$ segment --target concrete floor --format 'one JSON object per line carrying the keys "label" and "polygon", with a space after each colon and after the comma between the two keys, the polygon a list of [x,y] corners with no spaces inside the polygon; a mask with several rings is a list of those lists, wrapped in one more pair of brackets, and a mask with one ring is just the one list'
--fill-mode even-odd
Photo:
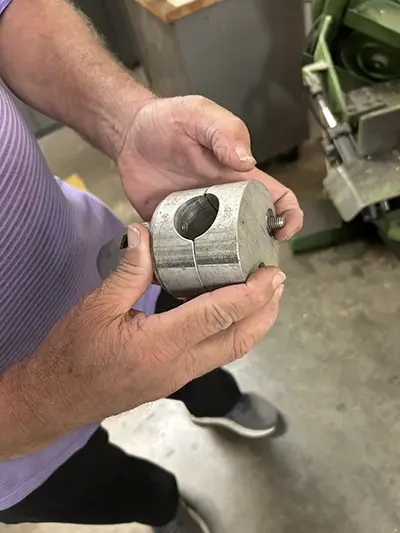
{"label": "concrete floor", "polygon": [[[131,452],[150,458],[175,472],[183,488],[200,500],[211,519],[216,533],[394,533],[400,530],[400,347],[399,317],[400,265],[387,249],[359,242],[348,246],[300,257],[293,257],[287,245],[282,245],[282,266],[288,277],[279,321],[271,332],[249,356],[231,367],[244,389],[253,390],[265,395],[282,409],[288,419],[288,432],[279,439],[249,442],[224,433],[197,428],[191,424],[182,406],[174,402],[162,401],[106,422],[114,440]],[[79,172],[91,189],[109,203],[124,220],[129,221],[134,215],[123,198],[114,166],[67,130],[62,130],[41,141],[44,151],[55,173],[64,177],[73,172]],[[302,199],[319,193],[324,164],[316,142],[304,147],[302,160],[294,166],[273,169],[275,175],[292,186]],[[145,533],[148,529],[134,525],[106,528],[81,528],[65,526],[23,526],[0,528],[1,533],[43,533],[53,531],[63,533],[108,531],[118,533]]]}

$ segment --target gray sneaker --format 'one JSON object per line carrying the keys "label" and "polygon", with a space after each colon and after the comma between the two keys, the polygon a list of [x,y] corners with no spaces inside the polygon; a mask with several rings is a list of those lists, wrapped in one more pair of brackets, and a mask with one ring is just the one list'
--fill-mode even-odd
{"label": "gray sneaker", "polygon": [[241,436],[254,439],[269,436],[275,433],[278,427],[281,423],[281,418],[279,412],[273,405],[263,398],[255,394],[242,394],[241,398],[230,412],[223,417],[199,417],[191,416],[194,423],[204,426],[218,426],[228,429]]}
{"label": "gray sneaker", "polygon": [[181,500],[179,506],[177,515],[173,521],[163,527],[154,528],[154,533],[211,533],[211,531],[204,520],[188,503]]}

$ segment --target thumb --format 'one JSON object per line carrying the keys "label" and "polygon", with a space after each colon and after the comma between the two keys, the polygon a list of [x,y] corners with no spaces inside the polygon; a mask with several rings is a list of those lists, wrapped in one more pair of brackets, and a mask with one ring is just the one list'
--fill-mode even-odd
{"label": "thumb", "polygon": [[[198,104],[196,120],[196,128],[197,138],[201,145],[212,151],[221,164],[239,172],[245,172],[253,169],[256,164],[256,160],[252,154],[250,135],[245,123],[231,112],[209,100],[201,99],[201,105]],[[195,100],[192,105],[196,104]]]}
{"label": "thumb", "polygon": [[150,247],[150,235],[148,230],[143,226],[139,224],[132,224],[128,229],[128,247],[122,260],[118,268],[105,280],[107,296],[118,314],[124,314],[131,310],[133,306],[143,295],[151,284],[153,276],[152,258]]}

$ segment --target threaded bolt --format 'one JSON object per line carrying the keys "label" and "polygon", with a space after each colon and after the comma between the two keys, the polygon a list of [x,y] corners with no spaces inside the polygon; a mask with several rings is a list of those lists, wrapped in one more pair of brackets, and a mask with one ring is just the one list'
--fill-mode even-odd
{"label": "threaded bolt", "polygon": [[277,216],[269,215],[266,217],[267,229],[270,234],[271,234],[275,232],[277,230],[282,229],[285,225],[285,220],[283,217]]}

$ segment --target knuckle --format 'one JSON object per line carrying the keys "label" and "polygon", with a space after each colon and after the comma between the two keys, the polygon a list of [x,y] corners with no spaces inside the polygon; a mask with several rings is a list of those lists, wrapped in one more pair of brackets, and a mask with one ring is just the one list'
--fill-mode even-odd
{"label": "knuckle", "polygon": [[191,382],[200,375],[202,374],[202,361],[198,361],[198,360],[190,349],[185,355],[183,362],[184,373],[185,377],[185,381]]}
{"label": "knuckle", "polygon": [[247,285],[250,295],[249,295],[254,301],[262,306],[264,306],[270,302],[272,298],[274,293],[272,283],[275,277],[279,272],[279,268],[275,267],[264,267],[257,270],[248,280]]}
{"label": "knuckle", "polygon": [[143,332],[144,331],[150,344],[159,346],[164,349],[168,350],[174,346],[177,341],[178,336],[176,334],[175,328],[168,327],[163,319],[163,315],[156,314],[149,316],[144,324]]}
{"label": "knuckle", "polygon": [[252,286],[252,289],[249,293],[249,298],[254,307],[255,310],[263,307],[269,303],[271,299],[271,292],[270,281],[266,273],[260,273],[260,281]]}
{"label": "knuckle", "polygon": [[265,325],[264,330],[264,334],[268,333],[268,332],[272,327],[275,323],[278,317],[279,311],[279,303],[277,302],[271,302],[271,304],[267,306],[267,307],[264,314],[264,323]]}
{"label": "knuckle", "polygon": [[256,342],[255,338],[251,332],[245,332],[239,328],[234,331],[233,340],[233,351],[234,359],[239,359],[243,357],[255,346]]}
{"label": "knuckle", "polygon": [[270,306],[269,310],[270,312],[270,328],[274,324],[278,317],[279,311],[279,302],[273,302]]}
{"label": "knuckle", "polygon": [[166,329],[161,318],[157,314],[149,317],[140,312],[135,318],[135,327],[134,331],[135,337],[135,344],[141,345],[141,350],[145,355],[147,362],[159,366],[172,361],[179,351],[174,336],[170,330]]}
{"label": "knuckle", "polygon": [[229,328],[237,319],[237,312],[234,305],[230,304],[229,310],[226,306],[224,306],[214,301],[211,296],[208,301],[208,305],[205,308],[204,318],[204,322],[208,329],[214,330],[217,329],[221,331]]}
{"label": "knuckle", "polygon": [[263,290],[259,291],[255,296],[258,307],[261,308],[265,306],[269,303],[271,299],[271,295],[272,291],[269,285],[270,284],[265,283],[264,287],[263,285]]}
{"label": "knuckle", "polygon": [[207,105],[210,101],[205,97],[201,95],[190,95],[186,97],[186,100],[189,106],[197,107],[199,106],[201,107]]}
{"label": "knuckle", "polygon": [[89,322],[98,325],[99,323],[106,324],[114,319],[114,317],[118,315],[117,310],[117,304],[110,296],[107,285],[107,280],[101,286],[90,293],[79,302],[78,307],[81,315]]}
{"label": "knuckle", "polygon": [[248,134],[248,129],[243,120],[238,117],[237,116],[232,114],[232,119],[231,117],[232,123],[232,127],[237,131],[244,134]]}
{"label": "knuckle", "polygon": [[145,276],[148,274],[148,270],[147,265],[142,265],[138,264],[132,265],[126,257],[121,262],[118,268],[111,277],[115,282],[117,284],[121,282],[127,282],[131,283],[133,279],[137,279],[135,278]]}
{"label": "knuckle", "polygon": [[214,152],[220,161],[224,161],[228,160],[230,153],[230,148],[228,145],[220,143],[219,144],[218,139],[214,144]]}

